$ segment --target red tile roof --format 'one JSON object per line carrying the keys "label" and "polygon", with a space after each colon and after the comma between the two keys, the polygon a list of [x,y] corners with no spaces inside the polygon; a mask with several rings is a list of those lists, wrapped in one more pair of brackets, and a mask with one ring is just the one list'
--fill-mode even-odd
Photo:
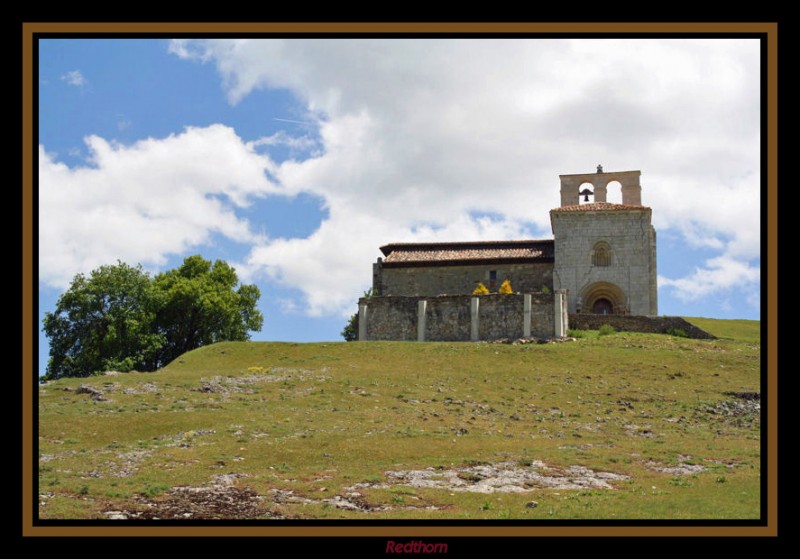
{"label": "red tile roof", "polygon": [[591,211],[612,211],[635,210],[649,210],[651,208],[639,205],[619,204],[604,202],[594,202],[585,204],[564,206],[550,210],[557,212],[568,212]]}
{"label": "red tile roof", "polygon": [[383,262],[388,267],[420,266],[436,264],[443,265],[509,262],[520,263],[552,262],[554,255],[554,240],[519,240],[517,241],[490,241],[446,243],[395,243],[383,246],[381,250],[386,257]]}

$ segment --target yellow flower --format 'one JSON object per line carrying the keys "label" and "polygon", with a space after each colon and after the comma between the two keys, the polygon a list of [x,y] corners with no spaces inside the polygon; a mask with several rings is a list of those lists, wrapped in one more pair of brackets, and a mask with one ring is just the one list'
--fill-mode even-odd
{"label": "yellow flower", "polygon": [[472,294],[475,295],[479,295],[488,294],[490,293],[488,289],[482,284],[484,283],[479,283],[477,287],[475,289]]}

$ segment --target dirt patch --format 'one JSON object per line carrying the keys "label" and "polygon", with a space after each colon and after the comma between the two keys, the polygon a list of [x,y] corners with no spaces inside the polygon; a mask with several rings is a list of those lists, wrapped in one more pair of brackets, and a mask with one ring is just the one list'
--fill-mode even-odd
{"label": "dirt patch", "polygon": [[150,500],[140,496],[135,497],[135,501],[143,508],[131,511],[105,511],[106,516],[110,519],[235,519],[275,518],[270,512],[263,509],[261,505],[261,498],[253,489],[221,486],[209,487],[177,487],[172,489],[164,496]]}
{"label": "dirt patch", "polygon": [[546,466],[542,461],[533,461],[524,466],[516,462],[503,462],[492,465],[478,465],[460,468],[443,469],[429,468],[421,470],[386,471],[389,484],[409,486],[419,488],[437,488],[458,491],[481,493],[517,493],[530,491],[536,489],[614,489],[609,482],[628,480],[629,476],[608,472],[600,472],[576,465],[563,469]]}
{"label": "dirt patch", "polygon": [[231,473],[213,477],[209,485],[201,487],[174,487],[164,495],[151,498],[139,495],[133,498],[137,506],[135,510],[108,510],[103,513],[110,519],[170,519],[186,520],[191,519],[233,519],[284,518],[265,509],[263,505],[263,498],[250,488],[240,488],[233,485],[236,480],[248,476],[244,474]]}

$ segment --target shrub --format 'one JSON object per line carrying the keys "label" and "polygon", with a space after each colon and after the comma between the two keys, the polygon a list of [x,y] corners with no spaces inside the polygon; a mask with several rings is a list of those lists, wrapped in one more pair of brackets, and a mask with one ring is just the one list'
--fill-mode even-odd
{"label": "shrub", "polygon": [[549,294],[551,291],[551,290],[548,286],[544,285],[541,290],[541,292],[545,294]]}
{"label": "shrub", "polygon": [[685,330],[678,328],[671,328],[666,331],[666,334],[677,337],[687,338],[689,337]]}
{"label": "shrub", "polygon": [[479,282],[478,286],[476,287],[472,293],[474,295],[481,295],[488,294],[490,293],[488,289],[481,283]]}
{"label": "shrub", "polygon": [[599,331],[599,335],[602,336],[608,335],[613,333],[616,331],[614,327],[608,324],[605,324],[600,327]]}
{"label": "shrub", "polygon": [[513,290],[509,279],[505,279],[502,283],[498,291],[498,293],[503,294],[513,294]]}
{"label": "shrub", "polygon": [[568,330],[568,337],[579,338],[583,338],[586,336],[586,332],[581,330],[576,330],[572,329]]}
{"label": "shrub", "polygon": [[170,488],[170,486],[162,483],[157,483],[155,484],[148,484],[143,491],[140,492],[141,495],[148,497],[154,497],[159,495]]}

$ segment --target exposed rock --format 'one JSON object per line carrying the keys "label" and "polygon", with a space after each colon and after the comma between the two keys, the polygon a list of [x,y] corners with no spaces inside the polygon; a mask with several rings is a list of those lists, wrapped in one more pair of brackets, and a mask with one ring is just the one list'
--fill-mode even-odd
{"label": "exposed rock", "polygon": [[75,394],[89,394],[92,399],[96,401],[106,401],[103,391],[89,385],[83,384],[78,387]]}
{"label": "exposed rock", "polygon": [[516,462],[503,462],[492,465],[479,465],[463,468],[441,469],[428,468],[424,470],[391,471],[385,472],[390,482],[420,488],[438,488],[459,491],[482,493],[504,492],[509,493],[527,492],[536,489],[578,489],[593,488],[614,489],[609,482],[626,480],[629,476],[607,472],[599,472],[577,465],[562,469],[546,466],[542,461],[530,461],[529,465],[523,466]]}

